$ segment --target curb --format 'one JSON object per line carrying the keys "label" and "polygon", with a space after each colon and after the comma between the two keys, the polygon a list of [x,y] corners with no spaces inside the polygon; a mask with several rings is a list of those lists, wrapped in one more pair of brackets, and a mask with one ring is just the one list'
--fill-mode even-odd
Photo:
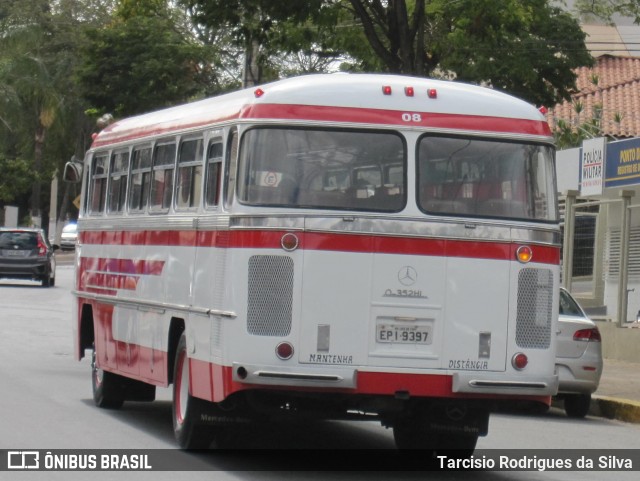
{"label": "curb", "polygon": [[593,396],[590,409],[590,414],[597,416],[633,423],[640,423],[640,402],[631,400],[621,399],[602,396]]}

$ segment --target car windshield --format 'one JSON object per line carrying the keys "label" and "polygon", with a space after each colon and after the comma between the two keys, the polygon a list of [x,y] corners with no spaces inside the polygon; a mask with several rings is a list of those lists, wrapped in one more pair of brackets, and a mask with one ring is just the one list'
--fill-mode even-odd
{"label": "car windshield", "polygon": [[585,317],[581,309],[575,300],[565,291],[561,290],[559,303],[560,315],[583,317]]}
{"label": "car windshield", "polygon": [[0,232],[0,248],[4,249],[25,250],[29,250],[37,248],[38,244],[38,235],[34,232],[16,231]]}
{"label": "car windshield", "polygon": [[75,224],[69,224],[65,226],[64,225],[62,232],[65,233],[75,233],[77,230],[77,225]]}

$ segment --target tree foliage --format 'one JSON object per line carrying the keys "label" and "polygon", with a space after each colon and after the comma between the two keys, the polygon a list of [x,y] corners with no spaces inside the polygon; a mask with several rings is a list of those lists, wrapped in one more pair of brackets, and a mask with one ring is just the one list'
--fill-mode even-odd
{"label": "tree foliage", "polygon": [[[148,0],[147,4],[123,2],[117,11],[120,16],[107,27],[87,29],[85,42],[81,50],[81,64],[77,71],[77,78],[82,90],[82,95],[98,113],[110,112],[115,116],[125,116],[156,109],[188,100],[203,91],[205,87],[206,72],[209,68],[203,56],[203,47],[184,36],[178,29],[175,22],[165,9],[165,2]],[[143,6],[139,11],[133,8]]]}
{"label": "tree foliage", "polygon": [[[151,110],[251,84],[303,73],[336,70],[401,73],[410,75],[452,78],[505,90],[537,104],[550,105],[569,95],[575,79],[573,68],[591,63],[578,22],[551,0],[298,0],[289,3],[266,0],[1,0],[0,9],[0,168],[11,177],[0,184],[0,201],[28,199],[33,211],[48,202],[47,183],[72,155],[81,158],[89,145],[96,117],[108,112],[118,117]],[[616,13],[638,15],[638,0],[576,0],[576,7],[606,20]]]}
{"label": "tree foliage", "polygon": [[584,42],[585,36],[576,20],[546,0],[532,0],[525,2],[518,0],[458,0],[454,2],[447,0],[350,0],[349,5],[361,24],[369,43],[387,71],[422,76],[442,76],[491,86],[524,98],[533,103],[550,105],[568,97],[575,82],[574,68],[592,63]]}
{"label": "tree foliage", "polygon": [[640,1],[636,0],[575,0],[573,7],[576,13],[588,21],[595,19],[611,23],[613,18],[617,14],[626,17],[633,18],[636,24],[640,23]]}

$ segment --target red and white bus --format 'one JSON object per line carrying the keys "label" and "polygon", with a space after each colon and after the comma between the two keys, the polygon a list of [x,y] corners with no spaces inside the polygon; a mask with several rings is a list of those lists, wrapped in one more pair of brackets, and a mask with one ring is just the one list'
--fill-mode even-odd
{"label": "red and white bus", "polygon": [[543,115],[530,104],[487,88],[437,80],[386,75],[336,74],[293,78],[115,122],[98,134],[82,165],[68,164],[66,178],[76,175],[83,181],[76,262],[74,340],[77,360],[92,350],[93,399],[98,406],[116,408],[128,400],[154,400],[156,386],[173,386],[173,421],[177,441],[182,448],[208,447],[236,423],[300,415],[331,419],[377,419],[392,430],[398,448],[474,450],[478,437],[487,435],[489,415],[497,402],[519,400],[548,403],[558,387],[554,371],[555,327],[558,309],[560,242],[552,136]]}

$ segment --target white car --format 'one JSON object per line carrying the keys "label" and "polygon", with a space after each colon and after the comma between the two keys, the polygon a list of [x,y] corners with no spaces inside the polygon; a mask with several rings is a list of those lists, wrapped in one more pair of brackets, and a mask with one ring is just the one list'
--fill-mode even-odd
{"label": "white car", "polygon": [[556,370],[559,376],[559,387],[556,399],[564,401],[564,408],[567,415],[574,418],[581,418],[587,415],[591,400],[591,396],[598,388],[603,367],[601,340],[600,333],[595,323],[586,315],[581,307],[566,289],[560,288],[560,311],[557,335]]}
{"label": "white car", "polygon": [[71,223],[64,226],[62,230],[60,242],[60,247],[63,249],[75,249],[77,238],[77,224]]}

